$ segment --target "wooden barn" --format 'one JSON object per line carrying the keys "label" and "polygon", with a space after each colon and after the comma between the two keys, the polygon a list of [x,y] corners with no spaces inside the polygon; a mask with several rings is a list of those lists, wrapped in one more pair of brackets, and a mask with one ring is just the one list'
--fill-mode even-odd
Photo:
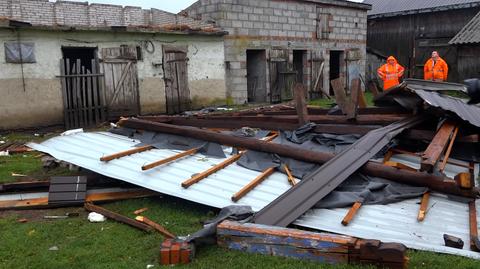
{"label": "wooden barn", "polygon": [[[377,59],[391,55],[395,56],[402,65],[406,68],[405,77],[414,78],[423,78],[423,70],[424,64],[434,50],[438,51],[441,57],[446,60],[450,68],[448,81],[459,82],[465,78],[464,68],[459,66],[460,62],[464,62],[460,47],[449,43],[475,16],[480,10],[480,1],[466,0],[444,0],[428,1],[406,0],[391,1],[379,0],[367,0],[363,2],[372,5],[372,10],[368,12],[367,47],[370,55],[367,65],[367,80],[376,78],[376,70],[382,62]],[[469,52],[463,50],[467,56]]]}

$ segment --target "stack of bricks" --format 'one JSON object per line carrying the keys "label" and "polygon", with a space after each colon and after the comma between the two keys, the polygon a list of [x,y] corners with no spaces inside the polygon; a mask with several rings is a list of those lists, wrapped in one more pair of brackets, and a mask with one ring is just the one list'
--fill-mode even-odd
{"label": "stack of bricks", "polygon": [[160,255],[160,264],[164,265],[189,264],[193,260],[195,253],[195,247],[193,243],[189,243],[181,240],[175,239],[167,239],[161,244]]}

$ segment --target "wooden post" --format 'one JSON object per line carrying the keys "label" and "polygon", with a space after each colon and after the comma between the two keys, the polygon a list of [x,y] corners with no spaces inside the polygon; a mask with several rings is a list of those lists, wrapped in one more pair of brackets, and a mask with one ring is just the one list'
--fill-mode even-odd
{"label": "wooden post", "polygon": [[152,163],[142,166],[142,169],[143,171],[152,169],[161,165],[169,163],[181,158],[192,155],[196,154],[198,152],[199,148],[194,148],[186,151],[167,158],[160,160],[156,162]]}
{"label": "wooden post", "polygon": [[480,243],[478,237],[478,226],[477,219],[476,204],[475,200],[473,200],[469,202],[469,217],[470,237],[470,246],[471,250],[475,251],[479,251],[480,249]]}
{"label": "wooden post", "polygon": [[428,191],[424,193],[422,198],[420,207],[417,218],[418,221],[421,222],[425,219],[426,214],[428,206],[430,194]]}
{"label": "wooden post", "polygon": [[238,201],[246,195],[267,178],[275,172],[275,168],[271,167],[262,172],[262,173],[247,185],[238,192],[231,197],[233,198],[231,198],[233,202],[237,202]]}
{"label": "wooden post", "polygon": [[350,104],[347,106],[351,107],[348,109],[347,117],[350,119],[356,118],[357,116],[359,101],[360,92],[362,91],[361,87],[361,83],[360,79],[353,79],[351,83],[351,89],[350,91],[351,93]]}
{"label": "wooden post", "polygon": [[96,206],[90,203],[85,203],[84,208],[89,211],[98,213],[105,216],[106,217],[114,220],[131,226],[142,230],[147,232],[151,232],[152,228],[149,226],[145,224],[141,223],[129,218],[114,212],[108,210],[102,207]]}
{"label": "wooden post", "polygon": [[331,81],[331,84],[334,91],[336,103],[340,108],[342,110],[343,114],[348,114],[349,109],[346,107],[348,107],[346,103],[346,95],[343,83],[344,78],[341,77],[339,78]]}
{"label": "wooden post", "polygon": [[433,169],[439,160],[441,156],[445,150],[448,142],[453,133],[455,128],[455,124],[450,121],[445,121],[440,128],[433,139],[428,147],[425,151],[422,156],[421,167],[421,171],[433,172]]}
{"label": "wooden post", "polygon": [[150,150],[154,148],[153,146],[148,145],[146,146],[139,147],[132,149],[128,150],[110,155],[106,156],[100,158],[100,160],[104,162],[108,162],[115,159],[118,159],[123,157]]}
{"label": "wooden post", "polygon": [[306,90],[305,86],[299,83],[297,83],[294,88],[295,101],[296,105],[296,109],[298,117],[299,124],[302,126],[309,122],[308,115],[308,111],[306,101]]}

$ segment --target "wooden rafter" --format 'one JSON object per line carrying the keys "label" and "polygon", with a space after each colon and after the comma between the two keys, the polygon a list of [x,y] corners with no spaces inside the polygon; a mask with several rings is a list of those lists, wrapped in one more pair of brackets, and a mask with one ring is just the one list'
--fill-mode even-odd
{"label": "wooden rafter", "polygon": [[135,148],[117,153],[110,155],[102,157],[99,159],[103,162],[108,162],[117,159],[121,158],[135,154],[147,151],[153,149],[154,149],[154,147],[150,145],[146,145],[148,146],[144,146]]}
{"label": "wooden rafter", "polygon": [[142,168],[143,171],[152,169],[159,166],[169,163],[184,157],[196,154],[198,152],[199,148],[195,148],[188,150],[170,157],[142,166]]}
{"label": "wooden rafter", "polygon": [[418,221],[421,222],[424,220],[427,212],[430,195],[430,191],[429,193],[428,191],[424,193],[421,202],[420,207],[417,218]]}
{"label": "wooden rafter", "polygon": [[232,201],[236,202],[240,200],[257,186],[260,184],[267,178],[275,172],[275,167],[270,167],[272,168],[269,168],[264,171],[252,181],[247,185],[244,187],[239,191],[232,196]]}

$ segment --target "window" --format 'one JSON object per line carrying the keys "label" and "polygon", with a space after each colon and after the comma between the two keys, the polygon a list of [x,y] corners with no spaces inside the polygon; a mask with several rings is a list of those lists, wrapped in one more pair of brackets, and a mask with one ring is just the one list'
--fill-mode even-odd
{"label": "window", "polygon": [[36,63],[35,54],[35,44],[32,42],[5,42],[5,55],[7,63]]}

